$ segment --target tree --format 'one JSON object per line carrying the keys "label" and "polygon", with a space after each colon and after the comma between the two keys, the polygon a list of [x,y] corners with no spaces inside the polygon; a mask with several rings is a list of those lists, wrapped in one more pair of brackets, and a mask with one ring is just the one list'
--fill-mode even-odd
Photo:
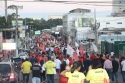
{"label": "tree", "polygon": [[62,19],[49,19],[47,22],[48,28],[50,29],[52,27],[56,27],[58,25],[62,25]]}

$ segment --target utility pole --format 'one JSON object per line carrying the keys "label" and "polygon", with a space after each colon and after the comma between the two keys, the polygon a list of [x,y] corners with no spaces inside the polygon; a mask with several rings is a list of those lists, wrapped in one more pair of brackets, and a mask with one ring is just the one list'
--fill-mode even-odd
{"label": "utility pole", "polygon": [[15,53],[18,58],[18,11],[19,7],[21,9],[24,7],[22,6],[18,6],[12,5],[7,8],[11,9],[15,9],[16,11],[16,40],[15,38],[16,42],[15,40],[16,44],[16,52]]}
{"label": "utility pole", "polygon": [[7,23],[7,0],[5,0],[5,17]]}
{"label": "utility pole", "polygon": [[18,9],[16,5],[16,56],[18,56]]}
{"label": "utility pole", "polygon": [[94,27],[95,37],[95,43],[97,46],[98,42],[98,35],[97,37],[98,33],[97,35],[98,31],[97,33],[96,23],[97,25],[96,20],[96,9],[94,9],[94,13],[95,23]]}

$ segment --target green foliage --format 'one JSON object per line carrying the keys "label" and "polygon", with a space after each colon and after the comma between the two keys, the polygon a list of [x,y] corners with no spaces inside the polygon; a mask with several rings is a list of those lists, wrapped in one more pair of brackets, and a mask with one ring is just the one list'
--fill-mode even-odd
{"label": "green foliage", "polygon": [[[58,25],[62,25],[62,19],[50,19],[46,21],[46,20],[41,18],[41,20],[34,20],[30,18],[24,18],[26,19],[20,18],[19,19],[19,20],[23,20],[23,24],[26,25],[33,26],[31,27],[35,30],[49,29],[52,27],[56,27]],[[8,19],[7,23],[4,16],[2,17],[0,17],[0,26],[1,30],[3,28],[12,28],[12,20],[15,20],[15,13],[12,13],[14,14],[8,15]]]}

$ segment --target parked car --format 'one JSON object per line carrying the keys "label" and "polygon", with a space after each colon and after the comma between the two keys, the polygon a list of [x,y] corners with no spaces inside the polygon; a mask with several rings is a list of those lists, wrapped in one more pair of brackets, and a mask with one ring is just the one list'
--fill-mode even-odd
{"label": "parked car", "polygon": [[[23,60],[19,57],[14,57],[13,56],[12,61],[15,67],[20,69],[20,64],[22,61]],[[10,60],[10,62],[11,62],[11,61]]]}
{"label": "parked car", "polygon": [[16,69],[14,65],[12,64],[14,63],[8,62],[0,62],[0,83],[18,83],[18,75],[15,69]]}
{"label": "parked car", "polygon": [[18,55],[20,58],[26,60],[24,59],[29,58],[29,54],[27,52],[23,52]]}

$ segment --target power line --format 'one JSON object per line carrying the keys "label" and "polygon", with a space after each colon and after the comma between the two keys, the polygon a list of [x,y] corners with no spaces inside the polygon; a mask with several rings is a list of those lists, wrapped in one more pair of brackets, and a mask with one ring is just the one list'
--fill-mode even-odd
{"label": "power line", "polygon": [[[7,1],[20,2],[48,2],[55,3],[68,4],[75,4],[82,5],[95,6],[100,6],[98,7],[102,6],[106,7],[104,6],[124,6],[125,4],[125,3],[121,4],[112,4],[112,1],[85,1],[87,2],[79,1],[51,1],[47,0],[49,1],[39,0],[29,1],[25,1],[21,0],[23,1],[19,0],[9,0]],[[108,3],[108,5],[103,5],[107,3]],[[117,2],[117,1],[116,0],[116,2]],[[124,0],[124,2],[125,2],[125,1]],[[95,5],[95,3],[96,3],[96,4]]]}
{"label": "power line", "polygon": [[[47,2],[51,3],[49,2],[53,3],[57,3],[68,4],[72,4],[85,5],[97,6],[124,6],[125,4],[125,3],[123,4],[111,4],[111,3],[108,5],[101,5],[104,4],[104,2],[100,2],[96,4],[95,5],[96,1],[95,3],[93,2],[92,1],[90,5],[88,2],[76,2],[78,1],[74,2],[71,2],[67,1],[69,2],[65,1],[13,1],[16,2]],[[92,3],[93,3],[93,4],[92,5]],[[98,5],[98,4],[99,4],[100,5]]]}

